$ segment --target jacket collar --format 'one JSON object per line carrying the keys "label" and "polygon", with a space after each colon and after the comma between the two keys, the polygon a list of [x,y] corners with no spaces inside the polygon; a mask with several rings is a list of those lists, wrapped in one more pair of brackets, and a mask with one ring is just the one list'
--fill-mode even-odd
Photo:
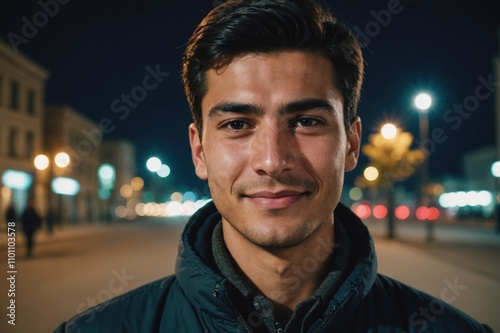
{"label": "jacket collar", "polygon": [[[201,311],[206,313],[215,320],[234,321],[235,315],[238,315],[228,296],[231,291],[230,283],[219,273],[212,254],[212,234],[215,227],[221,218],[212,201],[198,210],[189,220],[181,237],[176,265],[176,276],[186,296],[194,307]],[[335,210],[335,219],[341,222],[350,237],[350,272],[329,303],[321,325],[342,315],[346,315],[355,309],[362,301],[371,288],[376,278],[377,270],[377,264],[373,241],[367,229],[356,215],[340,203]]]}

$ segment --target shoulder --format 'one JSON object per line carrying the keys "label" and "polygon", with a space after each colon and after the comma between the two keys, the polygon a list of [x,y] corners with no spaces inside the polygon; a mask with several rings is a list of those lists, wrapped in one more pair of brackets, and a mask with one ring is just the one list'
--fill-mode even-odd
{"label": "shoulder", "polygon": [[399,327],[406,327],[408,332],[493,332],[486,327],[482,325],[474,319],[456,308],[440,299],[418,290],[388,277],[379,274],[370,292],[367,296],[367,307],[374,309],[379,309],[376,315],[379,320],[384,317],[383,321],[397,321]]}
{"label": "shoulder", "polygon": [[53,333],[72,332],[125,332],[154,332],[153,328],[158,326],[163,310],[167,304],[167,300],[170,293],[180,292],[175,276],[170,276],[147,284],[89,309],[79,314],[68,321],[61,324]]}

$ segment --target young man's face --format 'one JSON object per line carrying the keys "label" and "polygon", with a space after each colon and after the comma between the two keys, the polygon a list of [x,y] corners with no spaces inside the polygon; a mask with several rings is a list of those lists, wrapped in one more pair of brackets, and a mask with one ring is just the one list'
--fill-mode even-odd
{"label": "young man's face", "polygon": [[224,226],[232,229],[254,244],[266,248],[285,248],[299,244],[326,225],[333,223],[333,211],[339,201],[345,171],[355,168],[358,156],[361,128],[359,120],[354,121],[347,135],[344,128],[343,97],[334,85],[332,65],[327,58],[319,54],[300,52],[283,52],[270,54],[248,55],[238,58],[222,69],[207,71],[207,92],[202,102],[202,138],[200,143],[198,130],[194,125],[190,125],[190,138],[196,173],[200,178],[208,180],[213,200],[223,218]]}

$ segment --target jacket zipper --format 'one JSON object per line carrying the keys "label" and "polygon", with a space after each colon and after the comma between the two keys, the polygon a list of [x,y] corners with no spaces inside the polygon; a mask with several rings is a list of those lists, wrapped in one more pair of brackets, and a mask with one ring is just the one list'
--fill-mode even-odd
{"label": "jacket zipper", "polygon": [[323,322],[316,332],[317,333],[321,331],[325,326],[330,318],[336,310],[337,308],[335,305],[333,308],[328,314],[323,321]]}
{"label": "jacket zipper", "polygon": [[[238,315],[245,328],[246,332],[251,333],[253,333],[252,332],[248,326],[239,310],[234,306],[230,298],[225,289],[224,290],[224,294],[229,303],[234,310]],[[217,292],[217,289],[215,289],[215,292]]]}

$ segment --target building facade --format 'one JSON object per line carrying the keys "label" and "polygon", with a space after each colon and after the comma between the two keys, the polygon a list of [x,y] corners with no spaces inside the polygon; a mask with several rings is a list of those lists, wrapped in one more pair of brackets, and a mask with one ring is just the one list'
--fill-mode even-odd
{"label": "building facade", "polygon": [[9,45],[0,40],[0,182],[1,191],[0,196],[0,210],[3,219],[4,213],[9,205],[14,204],[18,217],[26,205],[29,196],[34,198],[36,207],[40,208],[43,203],[43,191],[36,178],[37,173],[33,163],[33,157],[42,151],[43,139],[43,122],[45,87],[46,81],[49,75],[48,71],[24,55],[14,52]]}
{"label": "building facade", "polygon": [[[98,219],[98,189],[97,172],[100,162],[100,152],[102,141],[102,134],[98,129],[98,125],[85,117],[67,105],[47,105],[46,109],[44,127],[45,153],[52,160],[57,153],[62,152],[67,153],[71,159],[68,167],[60,168],[54,165],[50,167],[49,171],[45,171],[45,184],[60,176],[65,179],[76,180],[78,188],[73,193],[63,186],[61,190],[52,188],[52,192],[47,185],[47,193],[52,196],[48,202],[48,210],[53,212],[59,222],[63,223],[67,222],[72,223],[80,221],[90,222]],[[63,194],[57,192],[64,192]]]}
{"label": "building facade", "polygon": [[115,175],[113,185],[108,197],[103,197],[104,201],[102,204],[102,211],[109,216],[114,216],[114,210],[120,205],[125,205],[127,200],[120,195],[120,189],[122,185],[131,184],[132,179],[137,176],[136,149],[132,143],[124,140],[110,140],[112,141],[107,141],[102,144],[101,157],[102,162],[109,164],[115,169]]}
{"label": "building facade", "polygon": [[[493,59],[494,81],[496,82],[495,97],[495,111],[496,119],[495,117],[496,129],[496,159],[500,161],[500,84],[499,86],[500,78],[500,26],[498,29],[498,36],[499,40],[498,53]],[[497,185],[500,190],[500,178],[496,179]]]}

